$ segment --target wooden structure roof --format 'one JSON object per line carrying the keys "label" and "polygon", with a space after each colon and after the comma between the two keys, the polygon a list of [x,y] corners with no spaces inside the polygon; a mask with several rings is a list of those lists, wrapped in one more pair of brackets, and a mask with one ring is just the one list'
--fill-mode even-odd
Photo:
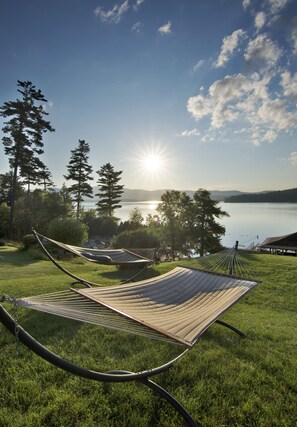
{"label": "wooden structure roof", "polygon": [[277,237],[269,237],[264,240],[259,246],[261,249],[284,250],[297,251],[297,232],[294,233]]}

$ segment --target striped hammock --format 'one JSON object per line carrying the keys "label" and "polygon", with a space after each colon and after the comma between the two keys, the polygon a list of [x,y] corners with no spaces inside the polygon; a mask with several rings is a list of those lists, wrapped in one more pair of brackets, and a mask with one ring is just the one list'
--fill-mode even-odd
{"label": "striped hammock", "polygon": [[256,285],[257,281],[233,277],[228,275],[207,272],[186,267],[177,267],[171,271],[161,276],[138,282],[107,287],[100,287],[81,289],[74,289],[31,297],[23,298],[16,300],[17,305],[68,318],[155,339],[168,341],[188,347],[192,347],[207,328]]}

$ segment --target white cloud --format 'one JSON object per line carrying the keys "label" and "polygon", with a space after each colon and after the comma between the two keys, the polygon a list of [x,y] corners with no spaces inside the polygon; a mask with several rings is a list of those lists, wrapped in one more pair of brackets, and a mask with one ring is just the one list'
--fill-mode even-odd
{"label": "white cloud", "polygon": [[241,74],[236,75],[228,75],[224,77],[224,79],[216,81],[209,87],[208,96],[199,95],[189,98],[187,107],[189,112],[191,113],[196,120],[198,120],[208,115],[211,115],[211,125],[216,128],[222,127],[225,122],[232,122],[238,117],[239,111],[236,107],[235,101],[238,101],[245,94],[252,89],[251,82],[246,77]]}
{"label": "white cloud", "polygon": [[287,111],[286,107],[287,105],[284,99],[274,99],[263,103],[258,110],[257,114],[258,115],[254,117],[256,122],[263,125],[272,126],[279,131],[286,131],[291,128],[296,126],[297,115],[296,112]]}
{"label": "white cloud", "polygon": [[226,104],[240,98],[243,94],[251,90],[251,83],[247,77],[240,73],[236,75],[227,75],[221,80],[214,82],[209,88],[209,93],[211,98],[214,99],[215,104],[219,103],[222,104]]}
{"label": "white cloud", "polygon": [[172,28],[172,25],[170,21],[166,24],[165,24],[158,29],[158,33],[159,32],[162,34],[170,34],[172,31],[171,26]]}
{"label": "white cloud", "polygon": [[[268,89],[273,75],[265,74],[262,78],[257,72],[248,77],[240,73],[235,75],[227,75],[222,80],[218,80],[211,84],[206,95],[199,94],[188,99],[187,109],[197,121],[207,116],[210,118],[210,128],[217,129],[224,127],[227,123],[231,123],[240,118],[251,125],[252,142],[258,146],[261,142],[273,142],[277,137],[279,132],[286,132],[297,127],[297,115],[296,108],[293,108],[288,99],[279,96],[272,99]],[[293,79],[297,83],[297,76],[283,73],[282,78],[284,88],[294,88],[294,97],[296,88],[292,83]]]}
{"label": "white cloud", "polygon": [[195,128],[191,130],[186,130],[177,135],[177,136],[186,137],[196,136],[200,135],[200,132],[196,129],[198,128]]}
{"label": "white cloud", "polygon": [[137,33],[141,31],[142,30],[144,26],[143,25],[139,20],[138,22],[133,25],[131,29],[132,32],[137,32]]}
{"label": "white cloud", "polygon": [[198,120],[212,113],[213,107],[211,99],[203,96],[204,95],[198,95],[196,96],[190,97],[188,100],[187,107],[188,111],[192,114],[195,119]]}
{"label": "white cloud", "polygon": [[248,132],[247,131],[247,129],[245,128],[240,128],[242,129],[234,130],[234,134],[239,134]]}
{"label": "white cloud", "polygon": [[290,152],[289,160],[291,164],[295,166],[296,165],[297,167],[297,152],[292,152],[291,154]]}
{"label": "white cloud", "polygon": [[139,7],[143,4],[145,0],[136,0],[136,2],[133,7],[134,10],[137,11]]}
{"label": "white cloud", "polygon": [[247,33],[241,29],[239,29],[235,31],[230,35],[224,37],[222,45],[220,54],[217,60],[213,65],[215,68],[222,67],[228,62],[234,51],[237,47],[240,41],[245,35]]}
{"label": "white cloud", "polygon": [[250,0],[243,0],[242,4],[244,9],[247,9],[250,5],[251,1],[250,3]]}
{"label": "white cloud", "polygon": [[97,7],[96,8],[94,12],[96,16],[100,18],[102,22],[108,22],[119,23],[125,13],[128,11],[129,7],[129,0],[125,0],[122,4],[118,5],[117,3],[112,9],[105,11],[99,6]]}
{"label": "white cloud", "polygon": [[271,13],[274,14],[278,13],[290,0],[269,0],[270,10],[271,8]]}
{"label": "white cloud", "polygon": [[263,70],[268,69],[276,65],[280,57],[282,52],[280,48],[265,34],[259,34],[254,40],[250,40],[246,49],[244,55],[245,60],[251,65],[257,69],[261,69]]}
{"label": "white cloud", "polygon": [[193,68],[193,71],[196,72],[202,67],[205,62],[206,61],[202,59],[198,61]]}
{"label": "white cloud", "polygon": [[255,26],[257,30],[260,30],[265,25],[266,17],[265,13],[262,11],[260,12],[258,12],[255,17]]}
{"label": "white cloud", "polygon": [[284,91],[284,95],[292,98],[297,99],[297,74],[296,72],[293,76],[289,71],[285,71],[285,72],[281,74],[281,86],[283,87]]}
{"label": "white cloud", "polygon": [[[255,34],[249,39],[245,28],[234,31],[231,35],[224,37],[219,56],[213,65],[217,68],[222,67],[236,54],[240,52],[239,48],[246,44],[240,57],[246,61],[242,68],[245,72],[226,75],[214,81],[207,88],[197,91],[196,95],[188,98],[187,107],[188,111],[196,121],[204,120],[209,123],[208,131],[201,137],[217,136],[231,129],[234,134],[242,130],[253,144],[272,143],[277,140],[280,134],[290,134],[297,129],[297,73],[291,66],[296,58],[289,57],[289,67],[286,71],[282,60],[287,52],[285,43],[283,48],[272,36],[280,28],[273,25],[282,23],[280,13],[290,0],[266,0],[262,2],[245,0],[241,3],[245,9],[251,7],[251,12],[254,16]],[[293,51],[297,55],[297,17],[288,17],[284,35],[290,36],[293,45]],[[204,62],[200,61],[194,66],[194,71],[199,69]],[[271,30],[271,35],[262,31],[266,27]],[[256,4],[262,8],[255,11]]]}
{"label": "white cloud", "polygon": [[263,141],[269,142],[270,143],[274,141],[277,137],[277,133],[276,132],[272,130],[268,130],[263,137]]}
{"label": "white cloud", "polygon": [[293,27],[291,33],[291,37],[293,48],[294,55],[295,54],[297,54],[297,19],[296,17],[293,21]]}

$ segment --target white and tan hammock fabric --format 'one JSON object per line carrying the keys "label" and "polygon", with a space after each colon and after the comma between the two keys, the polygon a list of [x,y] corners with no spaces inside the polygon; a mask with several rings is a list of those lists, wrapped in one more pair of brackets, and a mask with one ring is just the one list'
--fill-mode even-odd
{"label": "white and tan hammock fabric", "polygon": [[175,269],[161,276],[138,282],[108,287],[81,289],[75,289],[27,298],[18,299],[17,304],[26,307],[68,318],[140,335],[169,341],[189,347],[193,346],[206,329],[214,322],[228,309],[256,285],[256,281],[207,272],[185,267],[176,267]]}
{"label": "white and tan hammock fabric", "polygon": [[66,251],[86,259],[89,261],[98,263],[102,264],[117,265],[130,265],[134,264],[141,265],[146,265],[151,264],[153,260],[140,255],[126,249],[96,249],[85,247],[81,247],[63,243],[42,235],[34,231],[35,236],[37,237],[39,242],[43,245],[41,241],[42,239],[57,246]]}

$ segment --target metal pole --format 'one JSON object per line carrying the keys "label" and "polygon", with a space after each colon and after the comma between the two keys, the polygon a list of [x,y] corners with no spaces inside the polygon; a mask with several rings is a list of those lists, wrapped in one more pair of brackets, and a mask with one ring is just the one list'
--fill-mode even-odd
{"label": "metal pole", "polygon": [[229,270],[229,274],[232,275],[233,275],[235,264],[238,248],[239,241],[236,241],[235,244],[233,252],[233,255],[230,268]]}

